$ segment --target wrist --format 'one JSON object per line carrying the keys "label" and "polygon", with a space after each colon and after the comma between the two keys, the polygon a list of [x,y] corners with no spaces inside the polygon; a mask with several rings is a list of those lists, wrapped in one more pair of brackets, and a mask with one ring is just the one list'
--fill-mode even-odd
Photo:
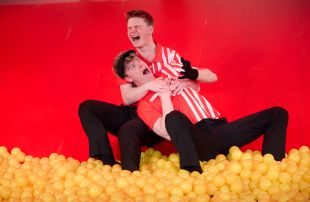
{"label": "wrist", "polygon": [[193,69],[192,71],[191,80],[197,80],[199,75],[199,71],[197,69]]}
{"label": "wrist", "polygon": [[150,89],[149,88],[149,84],[148,83],[144,83],[146,84],[142,84],[144,85],[142,86],[145,91],[149,91]]}
{"label": "wrist", "polygon": [[165,92],[160,92],[162,93],[159,93],[160,98],[165,99],[170,98],[171,95],[169,91],[169,93]]}

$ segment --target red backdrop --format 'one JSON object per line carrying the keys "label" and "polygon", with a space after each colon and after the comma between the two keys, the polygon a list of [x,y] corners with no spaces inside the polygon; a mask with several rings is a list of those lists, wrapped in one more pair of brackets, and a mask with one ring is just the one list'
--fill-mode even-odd
{"label": "red backdrop", "polygon": [[[84,1],[77,3],[14,5],[0,5],[0,88],[1,92],[0,107],[0,144],[10,148],[17,146],[29,154],[36,156],[46,156],[53,152],[57,152],[83,160],[87,159],[88,151],[87,139],[81,127],[77,113],[79,103],[86,99],[97,99],[121,104],[120,93],[111,69],[114,56],[120,51],[131,47],[127,39],[126,30],[125,12],[130,9],[144,9],[150,12],[155,20],[155,38],[162,44],[176,49],[196,66],[208,67],[218,74],[219,79],[218,83],[201,85],[201,92],[230,120],[273,106],[283,106],[289,111],[290,117],[287,138],[287,149],[310,144],[309,107],[310,99],[309,62],[310,52],[310,7],[307,0],[235,0],[231,1],[219,0],[190,0],[160,1],[156,0],[144,1],[116,1],[103,2]],[[261,140],[259,140],[245,148],[260,149]],[[117,139],[112,138],[115,152],[118,157]]]}

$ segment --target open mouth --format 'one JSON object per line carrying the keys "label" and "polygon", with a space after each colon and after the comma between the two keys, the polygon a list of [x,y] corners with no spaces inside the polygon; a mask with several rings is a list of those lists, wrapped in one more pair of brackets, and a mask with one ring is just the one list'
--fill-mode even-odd
{"label": "open mouth", "polygon": [[149,74],[151,72],[147,69],[148,68],[144,69],[142,73],[143,73],[143,75]]}
{"label": "open mouth", "polygon": [[132,36],[131,39],[132,37],[132,41],[136,41],[140,39],[140,36]]}

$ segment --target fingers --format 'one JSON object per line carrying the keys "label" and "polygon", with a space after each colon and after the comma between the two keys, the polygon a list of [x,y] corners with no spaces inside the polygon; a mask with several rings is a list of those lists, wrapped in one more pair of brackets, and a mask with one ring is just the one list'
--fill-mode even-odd
{"label": "fingers", "polygon": [[172,93],[172,95],[177,95],[177,94],[181,93],[185,86],[181,83],[183,82],[177,81],[176,81],[172,83],[169,88]]}
{"label": "fingers", "polygon": [[185,60],[183,57],[181,57],[181,61],[183,65],[182,68],[185,69],[190,69],[191,68],[191,64],[190,61]]}
{"label": "fingers", "polygon": [[185,61],[183,57],[181,57],[181,61],[183,65]]}
{"label": "fingers", "polygon": [[172,95],[177,95],[181,93],[183,91],[184,87],[182,86],[178,86],[173,90],[171,92]]}

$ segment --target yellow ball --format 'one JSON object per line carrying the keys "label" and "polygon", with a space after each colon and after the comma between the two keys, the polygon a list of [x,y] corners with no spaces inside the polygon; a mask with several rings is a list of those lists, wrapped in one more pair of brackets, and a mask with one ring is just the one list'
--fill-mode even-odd
{"label": "yellow ball", "polygon": [[21,149],[17,147],[13,147],[15,148],[12,148],[11,153],[11,155],[16,156],[20,153],[21,153]]}
{"label": "yellow ball", "polygon": [[218,195],[219,198],[225,201],[230,201],[231,199],[231,194],[228,192],[219,192]]}
{"label": "yellow ball", "polygon": [[166,190],[160,190],[162,191],[157,191],[155,195],[157,199],[165,199],[169,198],[170,195],[169,194]]}
{"label": "yellow ball", "polygon": [[246,160],[252,160],[252,153],[248,152],[244,152],[241,157],[241,161]]}
{"label": "yellow ball", "polygon": [[231,173],[238,174],[241,172],[242,168],[239,162],[235,161],[231,161],[230,164],[229,169],[233,172]]}
{"label": "yellow ball", "polygon": [[234,160],[240,160],[242,156],[243,153],[242,152],[238,147],[234,146],[230,148],[229,152],[231,156],[231,159]]}
{"label": "yellow ball", "polygon": [[218,187],[220,187],[224,185],[225,183],[225,178],[221,175],[219,174],[215,176],[213,180],[213,183]]}
{"label": "yellow ball", "polygon": [[[166,188],[165,184],[161,182],[157,182],[154,184],[154,188],[155,186],[156,190],[161,191],[161,190],[165,190]],[[183,184],[182,182],[181,186]]]}
{"label": "yellow ball", "polygon": [[306,182],[310,183],[310,170],[309,168],[306,172],[304,172],[303,176],[302,174],[302,179]]}
{"label": "yellow ball", "polygon": [[215,185],[216,184],[210,183],[209,183],[206,185],[207,189],[207,193],[210,195],[214,195],[218,189]]}
{"label": "yellow ball", "polygon": [[200,195],[196,196],[194,201],[197,202],[206,202],[210,201],[210,199],[209,195]]}
{"label": "yellow ball", "polygon": [[263,162],[268,165],[274,162],[275,162],[275,160],[272,154],[265,154],[263,157]]}
{"label": "yellow ball", "polygon": [[252,172],[250,171],[252,170],[246,169],[245,169],[241,171],[240,176],[242,179],[246,179],[250,178]]}
{"label": "yellow ball", "polygon": [[115,193],[119,191],[118,185],[117,187],[115,184],[108,184],[105,188],[105,192],[109,195],[113,195]]}
{"label": "yellow ball", "polygon": [[261,179],[260,177],[259,186],[262,190],[268,190],[271,186],[272,184],[270,180],[266,177],[262,177]]}
{"label": "yellow ball", "polygon": [[179,156],[177,154],[173,153],[169,155],[168,160],[173,163],[178,164],[179,164]]}
{"label": "yellow ball", "polygon": [[141,177],[136,180],[136,184],[141,190],[147,183],[147,181],[143,178]]}
{"label": "yellow ball", "polygon": [[9,199],[10,195],[11,195],[12,191],[9,187],[2,186],[1,188],[0,186],[0,196],[4,199]]}
{"label": "yellow ball", "polygon": [[291,181],[291,179],[290,175],[286,172],[281,172],[283,173],[280,173],[279,177],[279,181],[282,183],[287,183]]}
{"label": "yellow ball", "polygon": [[215,160],[218,162],[220,162],[226,160],[226,156],[222,154],[220,154],[216,156]]}
{"label": "yellow ball", "polygon": [[256,170],[262,174],[262,175],[266,174],[267,170],[268,172],[268,166],[264,163],[262,162],[258,164],[256,168]]}
{"label": "yellow ball", "polygon": [[155,187],[151,185],[148,184],[143,187],[143,192],[149,194],[155,194],[157,191]]}
{"label": "yellow ball", "polygon": [[241,160],[240,162],[243,169],[252,169],[252,160],[250,159],[244,159],[246,160]]}
{"label": "yellow ball", "polygon": [[250,176],[251,181],[256,182],[258,182],[261,176],[261,173],[257,171],[253,171],[255,172],[252,172],[251,177]]}
{"label": "yellow ball", "polygon": [[238,194],[242,192],[243,190],[243,186],[242,182],[241,182],[235,181],[237,182],[233,182],[230,186],[231,191],[235,193],[239,193]]}
{"label": "yellow ball", "polygon": [[305,153],[310,151],[308,146],[301,146],[299,149],[300,154],[301,153]]}
{"label": "yellow ball", "polygon": [[294,201],[298,202],[302,202],[306,201],[308,197],[307,198],[306,193],[298,193],[294,196],[293,200],[294,198]]}
{"label": "yellow ball", "polygon": [[277,180],[279,176],[279,171],[277,170],[268,170],[267,174],[265,175],[271,180]]}
{"label": "yellow ball", "polygon": [[174,196],[183,196],[184,194],[184,193],[181,187],[177,186],[176,186],[172,187],[172,189],[170,191],[171,195]]}
{"label": "yellow ball", "polygon": [[228,174],[225,176],[225,180],[227,184],[231,184],[235,182],[236,182],[236,181],[238,178],[236,174],[230,173],[232,174]]}
{"label": "yellow ball", "polygon": [[288,155],[289,162],[290,161],[297,163],[301,160],[300,159],[299,152],[297,151],[295,152],[294,152]]}
{"label": "yellow ball", "polygon": [[192,183],[188,181],[185,181],[181,183],[180,186],[184,193],[187,194],[191,192],[192,191],[192,187],[193,187]]}
{"label": "yellow ball", "polygon": [[200,184],[196,184],[195,183],[194,188],[193,190],[195,194],[200,195],[205,194],[207,192],[207,188],[205,184],[203,183],[198,183]]}
{"label": "yellow ball", "polygon": [[125,190],[126,193],[131,197],[135,198],[141,195],[142,195],[142,193],[140,189],[135,185],[129,185]]}
{"label": "yellow ball", "polygon": [[93,183],[89,185],[89,188],[88,192],[91,197],[97,197],[102,193],[103,189],[104,188],[100,186],[100,185]]}
{"label": "yellow ball", "polygon": [[124,177],[119,177],[118,179],[117,177],[116,184],[117,186],[122,189],[123,188],[127,187],[128,185],[127,179]]}

